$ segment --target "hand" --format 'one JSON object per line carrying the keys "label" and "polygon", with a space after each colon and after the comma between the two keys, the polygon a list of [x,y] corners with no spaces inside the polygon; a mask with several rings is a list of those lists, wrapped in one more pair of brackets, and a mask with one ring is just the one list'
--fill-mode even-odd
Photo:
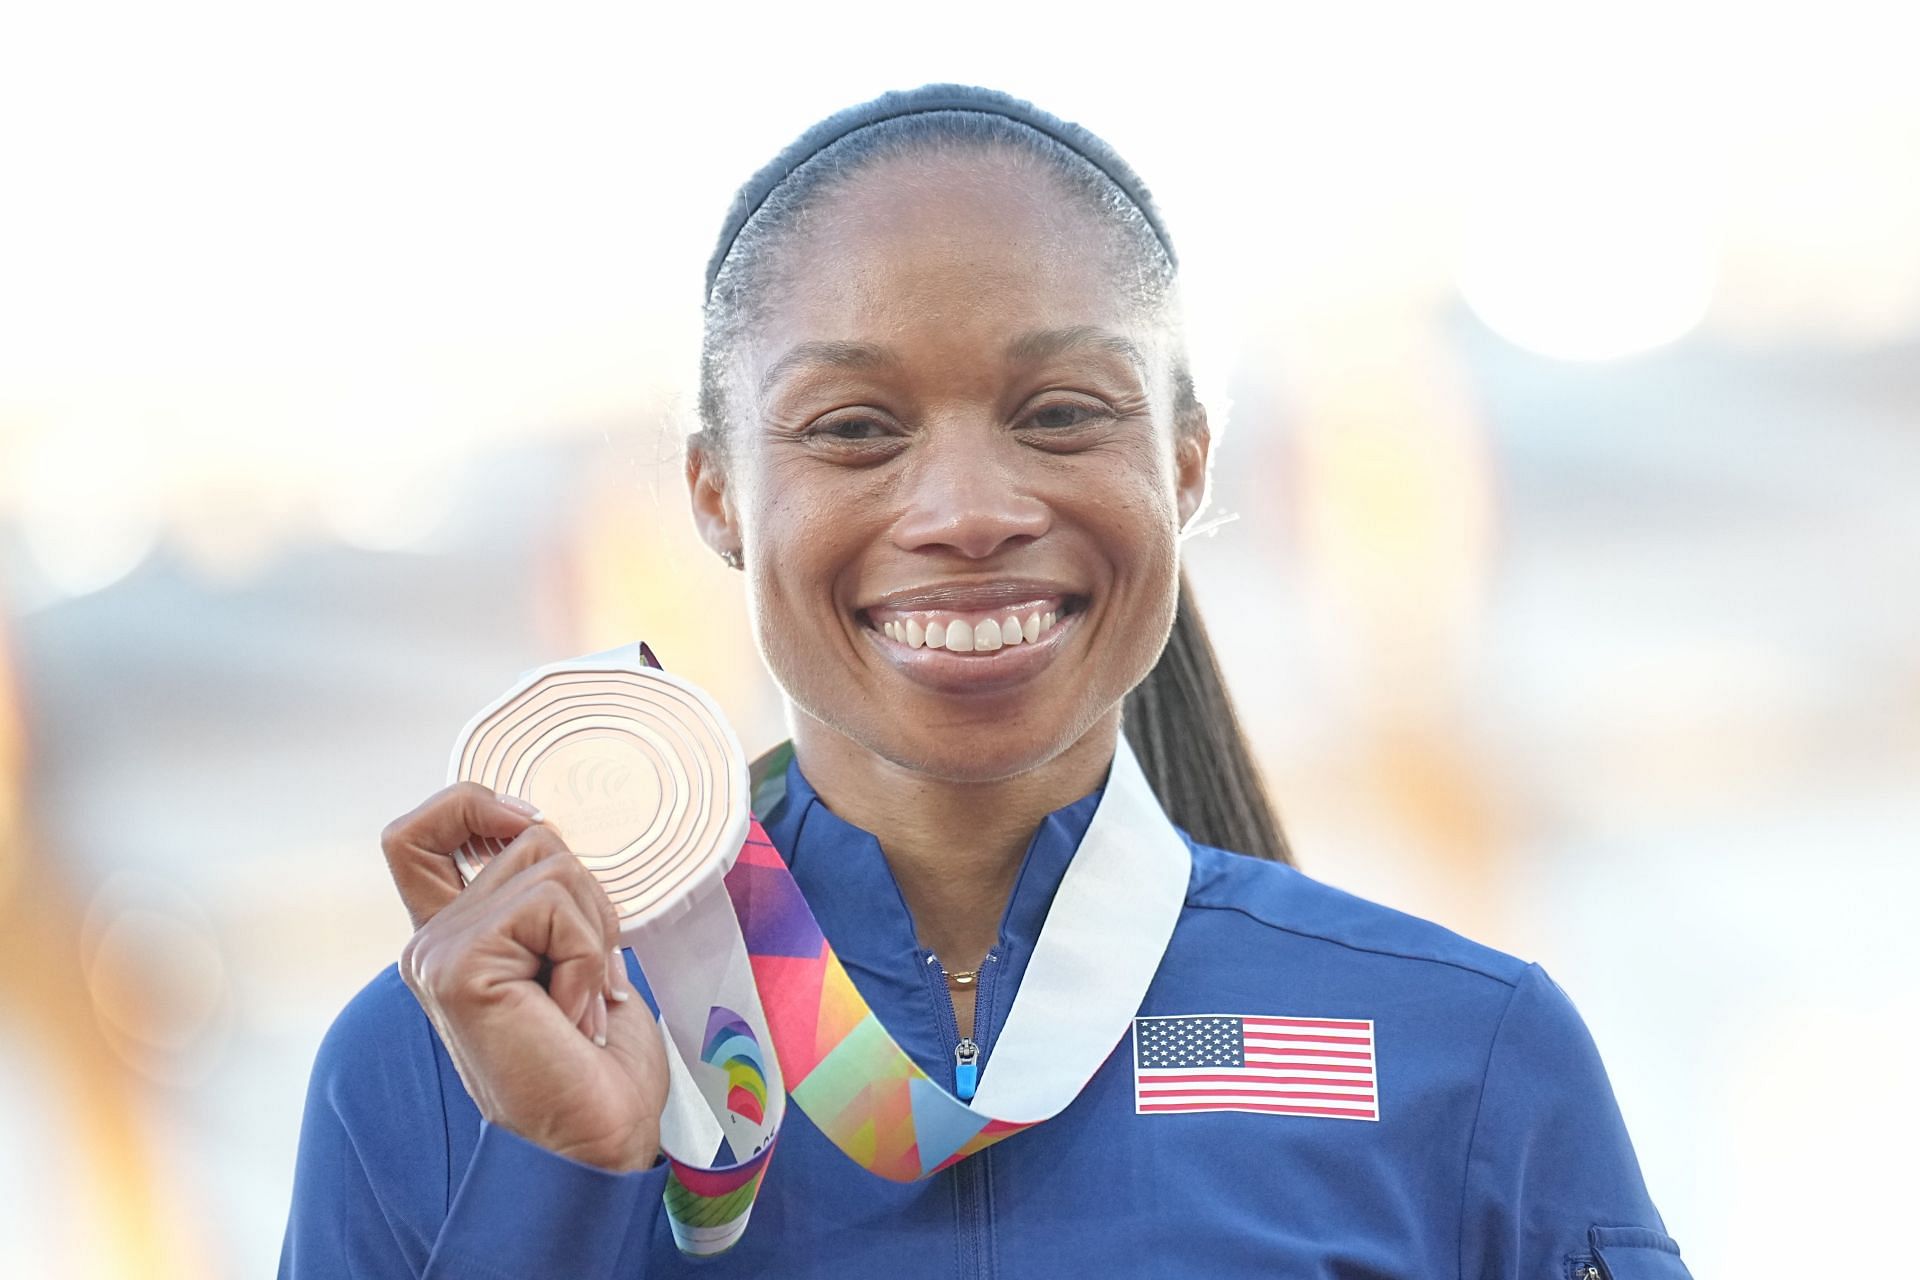
{"label": "hand", "polygon": [[[551,827],[536,821],[526,803],[465,781],[445,788],[382,831],[382,848],[416,930],[403,952],[398,969],[444,1041],[460,1077],[485,1118],[539,1145],[582,1162],[622,1173],[654,1164],[668,1077],[660,1033],[644,1002],[636,999],[618,951],[619,927],[613,903]],[[475,834],[511,841],[464,890],[452,858],[453,851]]]}

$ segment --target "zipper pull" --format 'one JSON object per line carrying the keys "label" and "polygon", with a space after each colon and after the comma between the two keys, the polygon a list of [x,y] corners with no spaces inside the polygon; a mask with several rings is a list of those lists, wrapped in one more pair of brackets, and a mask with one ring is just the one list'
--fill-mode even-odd
{"label": "zipper pull", "polygon": [[962,1038],[954,1050],[956,1095],[962,1101],[971,1101],[977,1089],[980,1046],[971,1038]]}

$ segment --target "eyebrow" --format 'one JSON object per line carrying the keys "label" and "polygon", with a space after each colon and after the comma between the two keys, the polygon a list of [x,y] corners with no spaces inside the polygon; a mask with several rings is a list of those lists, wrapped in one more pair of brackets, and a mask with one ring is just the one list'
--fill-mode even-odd
{"label": "eyebrow", "polygon": [[[1144,376],[1148,363],[1137,345],[1122,335],[1090,324],[1051,329],[1033,330],[1016,336],[1003,351],[1009,362],[1032,363],[1080,349],[1091,348],[1122,356]],[[762,400],[776,384],[801,367],[812,365],[849,369],[898,369],[902,361],[892,349],[871,343],[852,341],[810,341],[798,344],[769,366],[759,385]]]}
{"label": "eyebrow", "polygon": [[772,364],[761,379],[759,391],[762,399],[779,382],[799,367],[810,365],[857,369],[898,368],[899,358],[890,349],[869,343],[849,341],[809,341],[796,345]]}
{"label": "eyebrow", "polygon": [[1091,325],[1081,325],[1062,328],[1030,331],[1019,336],[1009,343],[1005,353],[1009,360],[1019,362],[1036,362],[1078,349],[1091,348],[1123,356],[1143,374],[1147,367],[1146,359],[1136,344],[1122,335]]}

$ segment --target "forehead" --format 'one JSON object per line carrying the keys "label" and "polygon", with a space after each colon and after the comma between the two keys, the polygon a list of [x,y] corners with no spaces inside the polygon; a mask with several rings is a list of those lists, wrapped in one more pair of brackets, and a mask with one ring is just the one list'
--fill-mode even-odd
{"label": "forehead", "polygon": [[797,343],[831,341],[935,345],[951,349],[1003,349],[1017,334],[1085,325],[1119,332],[1133,326],[1122,241],[1087,200],[1041,164],[1002,152],[967,152],[955,155],[890,158],[868,166],[812,204],[795,235],[780,245],[773,286],[746,355],[760,369]]}

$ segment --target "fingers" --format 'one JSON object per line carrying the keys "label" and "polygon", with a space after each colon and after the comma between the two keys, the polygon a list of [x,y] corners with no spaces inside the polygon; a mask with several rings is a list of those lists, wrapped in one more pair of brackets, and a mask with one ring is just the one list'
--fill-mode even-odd
{"label": "fingers", "polygon": [[[534,951],[523,957],[523,964],[536,968],[542,958],[548,963],[547,986],[551,998],[584,1033],[598,1042],[605,1039],[607,999],[623,999],[624,962],[618,959],[620,924],[616,909],[601,886],[550,827],[538,824],[528,827],[489,862],[462,895],[441,913],[439,925],[447,931],[478,932],[498,931],[500,923],[526,910],[551,910],[551,894],[563,895],[577,914],[580,936],[590,937],[594,944],[586,951]],[[559,936],[570,943],[577,933],[570,929]]]}
{"label": "fingers", "polygon": [[552,861],[554,866],[542,867],[541,874],[559,876],[579,900],[582,909],[599,922],[607,940],[603,992],[616,1001],[620,1000],[625,966],[618,951],[621,925],[618,913],[603,887],[572,855],[558,833],[542,824],[528,827],[485,867],[472,886],[474,893],[485,893],[489,887],[526,873],[530,867]]}
{"label": "fingers", "polygon": [[586,903],[573,880],[587,874],[571,856],[547,859],[513,878],[496,895],[481,918],[470,925],[483,951],[503,944],[516,949],[516,964],[502,975],[522,979],[547,963],[547,994],[563,1015],[597,1043],[604,1043],[606,1032],[606,938],[604,921]]}
{"label": "fingers", "polygon": [[382,836],[383,846],[390,854],[418,848],[447,857],[474,834],[510,840],[538,818],[538,810],[518,797],[498,795],[477,782],[465,781],[452,784],[431,795],[412,811],[389,824]]}
{"label": "fingers", "polygon": [[512,840],[538,821],[538,811],[524,801],[495,793],[475,782],[459,782],[442,789],[406,815],[394,820],[382,831],[381,844],[392,875],[415,928],[420,928],[461,892],[461,879],[452,859],[453,852],[475,835]]}

